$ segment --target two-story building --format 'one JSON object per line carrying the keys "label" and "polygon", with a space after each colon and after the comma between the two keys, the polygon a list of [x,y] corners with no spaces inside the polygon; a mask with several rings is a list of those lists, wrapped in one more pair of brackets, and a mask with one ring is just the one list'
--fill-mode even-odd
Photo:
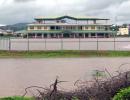
{"label": "two-story building", "polygon": [[97,18],[88,18],[86,17],[80,18],[68,16],[60,16],[62,17],[50,18],[40,18],[42,17],[35,18],[35,22],[31,24],[28,24],[27,30],[19,31],[15,33],[26,34],[27,34],[27,37],[32,38],[88,38],[103,37],[107,37],[107,38],[112,36],[116,33],[113,31],[111,31],[111,24],[108,23],[109,19]]}

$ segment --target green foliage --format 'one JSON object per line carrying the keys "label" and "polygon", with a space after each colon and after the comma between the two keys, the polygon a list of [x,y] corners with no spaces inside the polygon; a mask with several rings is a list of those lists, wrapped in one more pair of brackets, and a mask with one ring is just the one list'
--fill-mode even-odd
{"label": "green foliage", "polygon": [[74,97],[70,100],[80,100],[76,97]]}
{"label": "green foliage", "polygon": [[124,89],[122,89],[114,96],[113,100],[130,100],[130,87]]}
{"label": "green foliage", "polygon": [[35,100],[32,98],[26,97],[14,96],[15,97],[10,97],[0,98],[0,100]]}

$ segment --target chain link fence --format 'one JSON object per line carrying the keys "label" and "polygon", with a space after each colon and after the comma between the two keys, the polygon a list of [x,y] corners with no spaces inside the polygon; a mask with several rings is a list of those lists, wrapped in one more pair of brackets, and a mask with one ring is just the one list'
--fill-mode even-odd
{"label": "chain link fence", "polygon": [[117,37],[113,38],[65,38],[67,39],[63,38],[55,39],[56,38],[51,39],[47,38],[42,39],[26,38],[0,38],[0,50],[8,50],[12,51],[14,50],[23,51],[40,50],[38,51],[45,50],[117,50],[115,51],[126,50],[126,51],[130,50],[130,38],[128,37]]}

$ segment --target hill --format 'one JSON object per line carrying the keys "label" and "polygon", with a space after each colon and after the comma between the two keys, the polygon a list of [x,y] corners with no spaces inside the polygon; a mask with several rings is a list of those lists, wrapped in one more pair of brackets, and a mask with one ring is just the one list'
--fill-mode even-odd
{"label": "hill", "polygon": [[0,29],[6,30],[10,30],[17,31],[26,29],[28,23],[15,23],[17,24],[3,26],[0,26]]}

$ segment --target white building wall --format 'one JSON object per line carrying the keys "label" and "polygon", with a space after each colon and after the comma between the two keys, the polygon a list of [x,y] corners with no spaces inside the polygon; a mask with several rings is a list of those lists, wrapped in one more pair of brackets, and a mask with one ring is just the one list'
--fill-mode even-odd
{"label": "white building wall", "polygon": [[117,34],[118,35],[129,35],[129,28],[119,28],[119,30]]}

